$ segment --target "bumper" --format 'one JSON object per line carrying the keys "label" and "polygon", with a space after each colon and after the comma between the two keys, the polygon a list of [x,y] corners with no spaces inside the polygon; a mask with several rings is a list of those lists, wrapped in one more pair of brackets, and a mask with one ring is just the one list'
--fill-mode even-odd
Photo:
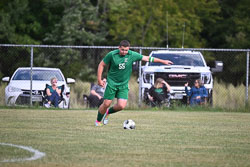
{"label": "bumper", "polygon": [[[18,105],[19,106],[26,105],[30,105],[30,95],[26,94],[22,94],[20,93],[18,94],[13,94],[8,96],[7,94],[5,97],[5,102],[7,106],[14,106]],[[44,100],[42,95],[32,95],[32,104],[37,104],[37,103],[41,106],[43,106]],[[70,97],[64,96],[64,100],[59,103],[59,108],[69,108],[69,98]]]}

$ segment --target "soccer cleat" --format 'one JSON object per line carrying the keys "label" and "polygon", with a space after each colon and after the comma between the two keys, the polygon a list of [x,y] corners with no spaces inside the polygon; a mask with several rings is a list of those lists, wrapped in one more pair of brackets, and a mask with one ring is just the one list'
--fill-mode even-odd
{"label": "soccer cleat", "polygon": [[95,126],[100,127],[103,125],[102,122],[96,121],[95,124]]}
{"label": "soccer cleat", "polygon": [[107,125],[109,120],[108,117],[108,110],[109,112],[108,108],[107,110],[103,117],[103,124],[106,125]]}

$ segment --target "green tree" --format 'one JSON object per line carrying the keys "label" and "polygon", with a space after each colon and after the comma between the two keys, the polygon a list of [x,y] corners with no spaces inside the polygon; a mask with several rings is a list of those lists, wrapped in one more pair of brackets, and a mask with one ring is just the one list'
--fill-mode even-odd
{"label": "green tree", "polygon": [[[56,0],[48,3],[48,6],[56,8],[57,6],[63,8],[63,13],[61,18],[59,22],[54,25],[54,29],[50,32],[47,33],[44,42],[49,44],[72,45],[98,45],[102,44],[105,40],[106,33],[105,30],[105,25],[101,18],[98,8],[94,6],[89,0],[78,0],[66,1]],[[69,75],[74,76],[83,80],[93,80],[95,77],[96,60],[98,57],[98,55],[89,54],[79,49],[63,49],[57,51],[57,58],[50,57],[45,64],[48,66],[55,64],[60,68],[65,70],[64,72],[66,76]],[[39,56],[38,58],[39,62],[41,59]],[[43,57],[43,54],[39,55]]]}
{"label": "green tree", "polygon": [[52,30],[54,23],[58,22],[58,20],[61,16],[62,12],[60,12],[60,8],[54,8],[48,7],[49,0],[41,0],[37,1],[29,0],[14,0],[12,1],[4,0],[0,2],[0,43],[23,44],[41,44],[45,36],[46,32],[50,32]]}
{"label": "green tree", "polygon": [[[48,8],[47,4],[49,0],[41,0],[37,1],[29,0],[11,0],[13,1],[6,0],[2,0],[0,3],[0,43],[15,44],[42,44],[42,41],[45,37],[45,33],[52,30],[52,26],[57,20],[59,18],[56,14],[60,13],[60,8],[55,9],[51,8]],[[12,75],[12,74],[17,67],[26,66],[30,66],[30,48],[19,48],[1,48],[0,59],[0,75],[8,76]],[[33,57],[37,56],[35,53]]]}
{"label": "green tree", "polygon": [[0,7],[1,5],[0,14],[0,39],[2,43],[6,43],[19,44],[28,43],[37,44],[37,41],[35,40],[29,35],[28,34],[35,31],[34,22],[33,18],[27,16],[27,13],[29,13],[29,8],[28,4],[29,4],[28,0],[22,0],[24,1],[19,0],[16,0],[12,1],[2,1]]}
{"label": "green tree", "polygon": [[45,42],[51,44],[74,45],[97,45],[101,43],[105,40],[105,33],[102,28],[101,21],[98,17],[98,15],[96,11],[96,7],[91,4],[89,0],[76,0],[66,1],[56,0],[48,3],[50,7],[63,6],[63,12],[62,17],[58,23],[54,25],[54,29],[46,34]]}
{"label": "green tree", "polygon": [[250,10],[249,5],[250,5],[250,1],[246,0],[221,0],[223,1],[218,1],[220,6],[221,10],[218,16],[217,22],[212,24],[212,25],[205,27],[204,28],[203,32],[204,37],[207,41],[207,47],[218,48],[249,48],[250,44],[249,38],[250,34],[250,19],[249,14]]}
{"label": "green tree", "polygon": [[[206,36],[208,47],[217,48],[235,48],[240,49],[240,48],[244,49],[249,48],[250,44],[249,37],[250,39],[250,19],[249,15],[250,11],[250,2],[247,0],[223,0],[218,2],[221,8],[221,12],[219,14],[219,21],[211,27],[206,28],[208,36]],[[231,56],[215,57],[221,59],[224,63],[224,73],[227,73],[229,75],[218,75],[219,79],[220,78],[228,83],[232,83],[236,85],[243,83],[245,83],[246,75],[246,57],[244,53],[230,53]]]}
{"label": "green tree", "polygon": [[233,24],[233,29],[229,29],[232,31],[230,33],[225,35],[226,41],[227,43],[230,48],[249,48],[250,44],[249,37],[250,39],[250,19],[249,15],[250,11],[249,5],[250,7],[250,1],[246,0],[239,0],[232,6],[231,7],[233,11],[234,9],[233,15],[234,16],[229,19]]}
{"label": "green tree", "polygon": [[[149,0],[113,0],[109,2],[108,8],[109,6],[108,16],[110,22],[109,27],[109,33],[114,41],[118,41],[125,38],[130,40],[134,45],[151,46],[166,46],[166,37],[167,31],[166,26],[168,21],[169,47],[181,47],[183,43],[183,32],[185,31],[184,38],[185,36],[184,47],[201,47],[205,45],[205,39],[200,38],[200,34],[204,26],[201,20],[205,19],[203,15],[204,13],[209,16],[211,21],[215,20],[213,13],[219,12],[219,7],[216,2],[216,0],[212,0],[208,2],[204,0],[200,1],[196,0],[185,1],[181,0],[176,1],[170,0],[153,1]],[[206,8],[210,8],[211,6],[216,9],[205,10]]]}

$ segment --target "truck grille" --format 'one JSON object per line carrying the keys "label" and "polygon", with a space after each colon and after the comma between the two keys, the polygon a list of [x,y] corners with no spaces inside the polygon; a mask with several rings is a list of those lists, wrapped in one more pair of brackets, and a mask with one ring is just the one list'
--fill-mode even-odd
{"label": "truck grille", "polygon": [[200,73],[167,73],[163,72],[165,73],[158,72],[160,73],[155,73],[155,81],[157,78],[161,78],[163,79],[171,86],[184,86],[184,84],[188,82],[189,84],[189,86],[193,86],[193,84],[196,79],[200,79]]}

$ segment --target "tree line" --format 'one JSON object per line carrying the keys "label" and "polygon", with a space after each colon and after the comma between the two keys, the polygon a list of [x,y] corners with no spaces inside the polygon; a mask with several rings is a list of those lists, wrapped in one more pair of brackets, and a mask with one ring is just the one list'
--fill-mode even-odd
{"label": "tree line", "polygon": [[[128,39],[133,46],[167,47],[174,48],[230,48],[245,49],[250,47],[250,22],[249,18],[250,8],[250,1],[246,0],[141,0],[38,0],[0,0],[0,43],[5,44],[30,44],[63,45],[102,45],[115,46],[123,39]],[[244,82],[244,77],[238,75],[238,72],[245,73],[243,66],[245,57],[239,58],[233,58],[232,62],[237,62],[242,63],[242,66],[237,63],[236,71],[229,71],[235,73],[237,70],[237,75],[232,79],[228,77],[227,81],[237,84]],[[7,74],[6,65],[0,64],[0,76]],[[7,59],[5,54],[0,54],[1,60]],[[21,62],[26,60],[19,57]],[[77,63],[77,56],[73,63]],[[65,57],[65,62],[69,59]],[[76,70],[72,73],[80,72]],[[75,51],[66,51],[70,53]],[[20,66],[23,63],[19,62]],[[6,54],[11,55],[11,53]]]}

